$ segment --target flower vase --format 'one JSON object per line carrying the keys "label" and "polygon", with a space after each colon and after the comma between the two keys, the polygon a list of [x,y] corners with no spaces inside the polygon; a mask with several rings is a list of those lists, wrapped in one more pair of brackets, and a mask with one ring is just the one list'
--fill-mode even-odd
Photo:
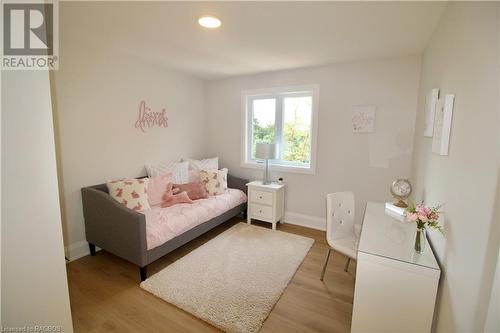
{"label": "flower vase", "polygon": [[419,228],[417,227],[415,239],[414,248],[416,252],[420,254],[424,252],[426,244],[426,229],[424,228]]}

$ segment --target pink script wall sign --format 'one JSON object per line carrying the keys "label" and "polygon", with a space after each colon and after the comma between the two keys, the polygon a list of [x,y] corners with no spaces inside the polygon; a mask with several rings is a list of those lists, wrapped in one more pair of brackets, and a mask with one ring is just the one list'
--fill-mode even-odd
{"label": "pink script wall sign", "polygon": [[168,127],[168,118],[166,115],[166,110],[163,108],[161,112],[155,112],[151,111],[151,108],[147,106],[145,100],[141,100],[139,107],[139,111],[138,118],[135,123],[135,128],[139,129],[143,132],[145,132],[145,128],[150,128],[155,126],[160,127],[164,127],[164,128]]}

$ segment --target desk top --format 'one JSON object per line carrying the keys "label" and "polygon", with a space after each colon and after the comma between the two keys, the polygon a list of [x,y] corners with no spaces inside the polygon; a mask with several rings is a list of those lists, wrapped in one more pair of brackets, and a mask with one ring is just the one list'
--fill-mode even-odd
{"label": "desk top", "polygon": [[419,254],[414,251],[414,243],[416,231],[416,224],[398,220],[386,214],[384,203],[368,202],[366,208],[358,250],[368,254],[375,255],[429,268],[431,269],[440,270],[440,269],[430,246],[427,242],[424,254]]}

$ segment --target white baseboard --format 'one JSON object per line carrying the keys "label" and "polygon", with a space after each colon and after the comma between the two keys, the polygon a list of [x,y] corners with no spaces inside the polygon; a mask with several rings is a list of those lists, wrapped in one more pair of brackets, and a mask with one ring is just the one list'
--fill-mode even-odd
{"label": "white baseboard", "polygon": [[[85,256],[90,255],[90,251],[89,246],[87,241],[84,240],[70,244],[67,246],[65,246],[65,250],[66,256],[69,260],[69,261],[73,261]],[[100,248],[96,247],[96,251],[102,250]]]}
{"label": "white baseboard", "polygon": [[284,222],[287,223],[302,226],[318,230],[325,231],[326,229],[326,219],[324,218],[308,215],[293,212],[285,211]]}

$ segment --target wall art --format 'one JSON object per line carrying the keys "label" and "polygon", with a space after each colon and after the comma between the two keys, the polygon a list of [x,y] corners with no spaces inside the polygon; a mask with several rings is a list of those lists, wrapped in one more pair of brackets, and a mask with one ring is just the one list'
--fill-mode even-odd
{"label": "wall art", "polygon": [[366,133],[375,131],[375,114],[376,106],[353,106],[352,111],[352,129],[354,133]]}
{"label": "wall art", "polygon": [[439,97],[439,88],[434,88],[428,93],[426,97],[425,110],[425,118],[424,137],[433,137],[434,127],[435,114],[437,102]]}
{"label": "wall art", "polygon": [[451,94],[447,94],[444,99],[444,101],[440,101],[436,110],[434,125],[434,133],[432,145],[432,151],[437,154],[442,155],[448,155],[451,130],[454,101],[455,95]]}
{"label": "wall art", "polygon": [[154,127],[161,127],[165,128],[168,127],[168,119],[165,108],[164,108],[159,112],[152,111],[150,107],[146,103],[143,99],[139,106],[138,118],[135,123],[135,128],[140,129],[143,133],[147,129]]}

